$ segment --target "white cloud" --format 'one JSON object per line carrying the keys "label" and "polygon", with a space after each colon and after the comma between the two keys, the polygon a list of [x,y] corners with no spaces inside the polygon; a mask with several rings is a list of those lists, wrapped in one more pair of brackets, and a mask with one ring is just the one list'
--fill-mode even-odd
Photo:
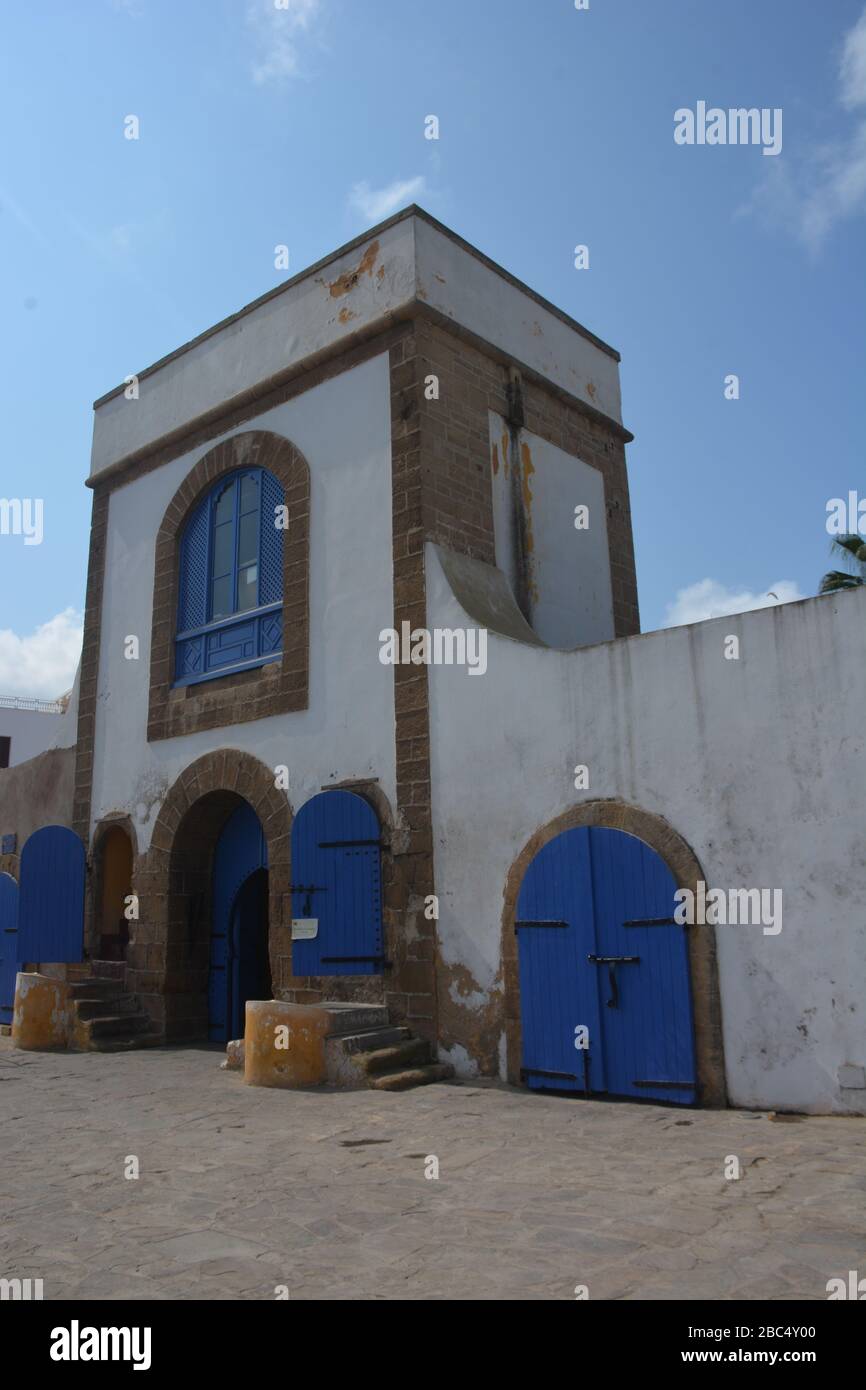
{"label": "white cloud", "polygon": [[768,591],[760,594],[745,589],[739,590],[726,588],[723,584],[709,577],[679,591],[673,602],[667,606],[663,627],[671,627],[703,621],[707,619],[755,610],[801,599],[805,596],[800,593],[796,581],[780,580],[770,585]]}
{"label": "white cloud", "polygon": [[840,79],[842,87],[841,101],[847,108],[852,109],[866,104],[866,9],[859,19],[845,37],[840,68]]}
{"label": "white cloud", "polygon": [[367,181],[354,184],[349,197],[350,205],[363,216],[366,221],[375,223],[385,219],[400,208],[413,201],[425,191],[425,180],[422,175],[408,180],[397,180],[382,189],[371,189]]}
{"label": "white cloud", "polygon": [[256,45],[260,55],[252,69],[253,80],[259,85],[292,77],[298,74],[300,64],[298,43],[301,36],[309,31],[320,13],[321,0],[280,0],[279,7],[275,0],[250,0],[247,9],[247,22],[253,32]]}
{"label": "white cloud", "polygon": [[[813,255],[817,255],[829,234],[837,223],[866,210],[866,121],[861,116],[855,126],[832,145],[815,146],[796,160],[784,156],[762,165],[762,176],[751,197],[737,212],[737,216],[753,214],[771,229],[792,232]],[[866,12],[865,8],[858,21],[844,37],[839,68],[839,101],[849,112],[866,105]]]}
{"label": "white cloud", "polygon": [[30,635],[22,637],[9,629],[0,629],[0,695],[55,699],[72,686],[81,651],[83,630],[83,615],[70,607],[40,626]]}

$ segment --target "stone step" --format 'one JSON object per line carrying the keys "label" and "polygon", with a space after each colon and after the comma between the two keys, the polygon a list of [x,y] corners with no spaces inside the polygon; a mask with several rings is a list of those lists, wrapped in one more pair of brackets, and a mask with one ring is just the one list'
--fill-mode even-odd
{"label": "stone step", "polygon": [[91,1050],[102,1052],[118,1052],[164,1046],[166,1042],[164,1035],[153,1033],[138,1033],[131,1036],[114,1035],[92,1039]]}
{"label": "stone step", "polygon": [[118,983],[112,980],[93,978],[78,979],[69,984],[69,993],[74,1003],[80,999],[117,998],[121,993]]}
{"label": "stone step", "polygon": [[118,1035],[138,1035],[150,1030],[150,1016],[143,1012],[128,1014],[113,1014],[82,1020],[83,1026],[90,1040]]}
{"label": "stone step", "polygon": [[432,1059],[430,1044],[426,1039],[412,1038],[384,1048],[360,1053],[353,1057],[354,1064],[369,1075],[402,1069],[408,1067],[430,1063]]}
{"label": "stone step", "polygon": [[90,965],[87,961],[80,963],[69,963],[65,965],[65,977],[68,983],[72,984],[87,980],[90,974]]}
{"label": "stone step", "polygon": [[122,986],[126,977],[126,963],[122,961],[109,961],[91,960],[90,965],[90,972],[93,977],[116,981]]}
{"label": "stone step", "polygon": [[371,1088],[388,1091],[400,1091],[423,1085],[450,1080],[454,1075],[454,1067],[446,1063],[431,1063],[422,1066],[370,1075],[367,1083]]}
{"label": "stone step", "polygon": [[354,1034],[377,1027],[387,1026],[389,1022],[389,1013],[386,1005],[356,1004],[339,1001],[324,1001],[315,1007],[326,1011],[329,1017],[327,1036],[332,1037]]}
{"label": "stone step", "polygon": [[345,1052],[352,1055],[381,1050],[411,1039],[411,1030],[406,1026],[390,1025],[341,1036],[340,1041]]}
{"label": "stone step", "polygon": [[137,998],[131,995],[118,995],[115,991],[103,996],[76,996],[73,1001],[78,1016],[82,1021],[112,1016],[140,1014],[141,1010]]}

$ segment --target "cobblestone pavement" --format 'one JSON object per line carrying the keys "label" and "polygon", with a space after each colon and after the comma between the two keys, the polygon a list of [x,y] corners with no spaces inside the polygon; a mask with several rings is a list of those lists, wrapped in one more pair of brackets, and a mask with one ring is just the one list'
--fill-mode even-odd
{"label": "cobblestone pavement", "polygon": [[[0,1277],[42,1277],[46,1299],[270,1299],[282,1283],[294,1299],[574,1299],[576,1285],[587,1284],[590,1299],[826,1299],[826,1280],[866,1266],[866,1120],[798,1116],[775,1122],[762,1112],[702,1112],[544,1096],[490,1084],[436,1085],[405,1093],[268,1090],[244,1086],[241,1076],[220,1071],[220,1052],[205,1047],[112,1054],[25,1054],[0,1042],[0,1191],[2,1198]],[[728,1155],[740,1158],[741,1180],[724,1179]],[[126,1156],[140,1160],[139,1180],[124,1178]],[[425,1178],[425,1158],[439,1158],[439,1180]]]}

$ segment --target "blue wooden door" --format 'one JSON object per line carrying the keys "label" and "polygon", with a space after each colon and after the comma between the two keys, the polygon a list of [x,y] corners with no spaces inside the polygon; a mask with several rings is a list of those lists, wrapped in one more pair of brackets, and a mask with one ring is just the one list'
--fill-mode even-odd
{"label": "blue wooden door", "polygon": [[84,845],[79,837],[67,827],[53,825],[41,828],[29,837],[22,850],[20,868],[18,926],[18,955],[26,963],[74,963],[83,960],[83,933],[86,865]]}
{"label": "blue wooden door", "polygon": [[[528,1085],[693,1104],[697,1095],[690,982],[685,929],[673,923],[675,883],[669,869],[655,852],[631,834],[603,828],[581,828],[563,833],[543,848],[529,866],[518,901],[517,928],[525,1079]],[[575,1027],[588,1028],[589,1049],[575,1048]]]}
{"label": "blue wooden door", "polygon": [[9,873],[0,873],[0,1023],[11,1024],[14,1002],[16,975],[21,967],[18,950],[18,884]]}
{"label": "blue wooden door", "polygon": [[[241,923],[235,910],[238,896],[246,881],[259,871],[267,868],[267,847],[262,827],[253,809],[245,801],[231,815],[222,829],[215,848],[212,888],[212,916],[208,991],[209,1037],[211,1041],[224,1042],[244,1035],[243,1011],[246,1000],[240,997],[236,957]],[[267,939],[267,919],[265,911],[265,943]]]}
{"label": "blue wooden door", "polygon": [[298,975],[364,975],[382,972],[383,954],[380,863],[380,825],[371,805],[355,793],[336,790],[321,793],[304,804],[296,815],[292,830],[293,918],[316,922],[315,937],[293,940],[293,974]]}

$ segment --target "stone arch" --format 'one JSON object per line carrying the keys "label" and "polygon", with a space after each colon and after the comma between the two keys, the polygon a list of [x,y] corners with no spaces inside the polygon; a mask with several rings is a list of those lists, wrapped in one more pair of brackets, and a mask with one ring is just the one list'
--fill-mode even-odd
{"label": "stone arch", "polygon": [[290,841],[292,810],[285,793],[274,786],[274,771],[251,754],[235,749],[221,749],[203,755],[181,773],[165,797],[154,826],[149,851],[139,859],[134,889],[139,895],[139,917],[128,951],[128,987],[137,994],[167,1038],[206,1037],[210,875],[214,846],[221,827],[236,806],[245,800],[260,819],[268,849],[269,901],[269,949],[272,979],[279,979],[281,958],[291,953]]}
{"label": "stone arch", "polygon": [[[596,826],[625,831],[642,840],[666,862],[678,886],[695,891],[698,881],[706,879],[695,852],[664,818],[615,798],[594,800],[577,805],[534,832],[512,864],[507,877],[502,922],[502,968],[508,1080],[515,1085],[519,1079],[522,1046],[517,944],[514,928],[518,896],[526,870],[539,850],[563,831],[582,826]],[[714,927],[708,925],[686,927],[693,1004],[698,1085],[701,1103],[708,1107],[724,1107],[727,1101]]]}
{"label": "stone arch", "polygon": [[[148,739],[152,741],[240,723],[308,707],[309,657],[309,602],[310,468],[305,458],[288,439],[267,430],[240,431],[205,452],[184,479],[165,511],[155,542],[155,570],[151,643]],[[172,689],[172,679],[178,596],[179,541],[184,524],[192,509],[220,477],[241,467],[261,467],[272,473],[282,485],[289,521],[283,540],[283,651],[281,660],[253,670],[235,673],[197,685]]]}

